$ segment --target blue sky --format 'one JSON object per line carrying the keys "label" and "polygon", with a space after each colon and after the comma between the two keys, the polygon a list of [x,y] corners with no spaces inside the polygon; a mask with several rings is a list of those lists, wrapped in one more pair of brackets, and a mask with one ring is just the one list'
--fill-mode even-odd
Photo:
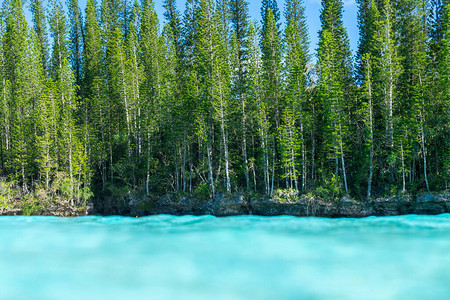
{"label": "blue sky", "polygon": [[[307,24],[308,22],[310,41],[311,41],[310,48],[310,53],[315,56],[318,42],[318,32],[320,29],[320,20],[319,18],[321,6],[320,0],[304,0],[304,4],[306,8]],[[357,6],[354,0],[344,0],[344,11],[343,18],[344,24],[348,32],[352,51],[355,53],[359,36],[358,37],[357,18]],[[249,0],[249,9],[251,18],[254,19],[260,20],[260,10],[261,0]],[[162,22],[163,14],[163,0],[155,0],[155,8],[160,17],[160,21]],[[185,4],[185,0],[177,0],[178,10],[182,13],[184,10]],[[84,14],[86,4],[86,0],[79,0],[79,4]],[[278,6],[283,13],[285,0],[278,0]],[[27,11],[27,17],[30,22],[31,20],[30,13]],[[281,19],[284,23],[284,18]]]}

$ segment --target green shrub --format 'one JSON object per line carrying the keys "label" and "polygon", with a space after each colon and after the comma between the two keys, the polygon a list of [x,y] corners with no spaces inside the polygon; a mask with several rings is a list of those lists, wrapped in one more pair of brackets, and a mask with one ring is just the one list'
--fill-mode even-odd
{"label": "green shrub", "polygon": [[22,210],[22,214],[26,216],[34,215],[38,215],[42,210],[43,208],[34,198],[23,205]]}
{"label": "green shrub", "polygon": [[202,183],[195,189],[193,193],[194,197],[200,200],[206,200],[210,198],[211,196],[211,187],[205,183]]}
{"label": "green shrub", "polygon": [[342,186],[341,182],[340,177],[336,177],[334,173],[330,180],[325,180],[324,184],[325,185],[319,186],[314,190],[312,191],[312,195],[313,195],[322,199],[326,200],[330,200],[337,201],[346,194]]}
{"label": "green shrub", "polygon": [[298,200],[298,196],[299,194],[297,190],[293,189],[276,189],[274,192],[273,197],[279,201],[279,202],[286,203],[290,203],[295,202]]}

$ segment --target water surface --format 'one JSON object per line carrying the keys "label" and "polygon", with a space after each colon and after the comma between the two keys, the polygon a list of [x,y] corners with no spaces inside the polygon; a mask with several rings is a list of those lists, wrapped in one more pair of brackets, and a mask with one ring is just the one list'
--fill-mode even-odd
{"label": "water surface", "polygon": [[247,216],[222,218],[183,216],[153,216],[144,218],[104,217],[57,218],[53,217],[0,217],[0,299],[447,299],[450,294],[450,214],[436,216],[373,217],[361,219],[337,219]]}

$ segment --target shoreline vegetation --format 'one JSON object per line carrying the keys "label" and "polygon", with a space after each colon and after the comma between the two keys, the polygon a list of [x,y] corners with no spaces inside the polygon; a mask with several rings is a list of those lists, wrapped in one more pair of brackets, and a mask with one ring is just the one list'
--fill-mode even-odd
{"label": "shoreline vegetation", "polygon": [[[0,9],[0,214],[53,215],[72,216],[93,213],[104,214],[141,215],[157,213],[234,215],[239,214],[353,216],[448,212],[448,194],[450,174],[450,7],[449,1],[413,0],[357,0],[360,37],[356,56],[352,55],[342,18],[343,0],[322,0],[319,40],[315,61],[311,56],[304,4],[301,0],[285,0],[282,8],[274,0],[261,0],[261,22],[250,20],[247,0],[187,0],[183,12],[178,11],[175,0],[164,0],[164,16],[157,16],[153,0],[88,0],[85,11],[81,11],[77,0],[29,0],[25,6],[23,0],[3,0]],[[27,9],[32,13],[31,25],[24,16]]]}

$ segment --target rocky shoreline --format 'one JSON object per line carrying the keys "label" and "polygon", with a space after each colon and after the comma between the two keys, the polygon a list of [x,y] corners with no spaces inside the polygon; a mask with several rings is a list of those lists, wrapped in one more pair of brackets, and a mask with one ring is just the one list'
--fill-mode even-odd
{"label": "rocky shoreline", "polygon": [[[309,216],[333,218],[358,218],[372,216],[390,216],[410,214],[427,214],[432,215],[450,213],[450,192],[442,192],[440,193],[425,193],[414,196],[395,196],[383,198],[378,198],[368,202],[361,202],[345,197],[336,202],[302,196],[289,197],[290,200],[280,200],[280,198],[271,197],[252,199],[247,199],[241,194],[230,195],[218,194],[215,199],[200,201],[188,196],[180,196],[173,194],[169,194],[153,201],[149,201],[144,205],[130,201],[131,209],[129,216],[142,216],[158,214],[185,215],[206,215],[223,216],[252,215],[269,216],[288,215],[302,217]],[[147,205],[147,209],[141,208]]]}
{"label": "rocky shoreline", "polygon": [[[47,208],[44,208],[32,214],[32,215],[43,216],[71,217],[83,216],[90,215],[94,214],[93,204],[90,204],[85,207],[74,207],[69,205],[63,206],[51,206]],[[0,216],[8,216],[25,215],[29,215],[21,208],[0,208]]]}
{"label": "rocky shoreline", "polygon": [[[286,195],[282,197],[261,197],[253,199],[247,199],[243,194],[235,194],[227,195],[219,193],[214,199],[206,200],[199,200],[192,196],[185,196],[174,194],[168,194],[159,198],[131,199],[127,206],[122,208],[117,214],[127,216],[138,217],[161,214],[182,215],[212,215],[220,217],[228,216],[249,215],[271,216],[288,215],[302,217],[310,216],[332,218],[358,218],[372,216],[391,216],[411,214],[425,214],[432,215],[450,213],[450,191],[436,193],[424,193],[413,196],[394,196],[374,199],[368,202],[361,202],[345,197],[337,201],[330,201],[306,196]],[[60,207],[52,206],[33,213],[33,215],[71,217],[101,214],[94,209],[93,204],[82,208],[67,206]],[[3,208],[0,212],[0,216],[11,215],[23,215],[24,211],[18,207],[9,209]]]}

